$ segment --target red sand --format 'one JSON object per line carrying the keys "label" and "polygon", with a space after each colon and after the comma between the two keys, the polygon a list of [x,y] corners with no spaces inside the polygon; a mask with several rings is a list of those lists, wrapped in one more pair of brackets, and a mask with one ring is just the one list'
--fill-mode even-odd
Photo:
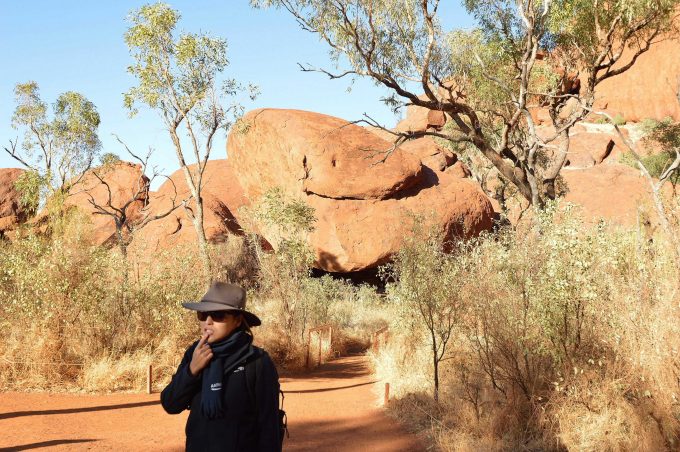
{"label": "red sand", "polygon": [[[51,450],[180,451],[184,449],[184,428],[188,411],[176,416],[167,415],[160,406],[158,394],[77,395],[41,393],[12,393],[0,393],[0,450],[47,449]],[[416,437],[405,433],[398,423],[386,416],[377,405],[376,395],[372,392],[373,382],[364,357],[356,356],[338,359],[311,373],[281,379],[283,389],[286,393],[284,407],[288,414],[290,435],[284,442],[284,450],[289,451],[424,451]]]}

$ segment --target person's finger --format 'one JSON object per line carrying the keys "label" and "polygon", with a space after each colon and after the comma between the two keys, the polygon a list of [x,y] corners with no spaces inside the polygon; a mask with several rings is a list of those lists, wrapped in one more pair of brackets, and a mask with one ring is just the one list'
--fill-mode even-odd
{"label": "person's finger", "polygon": [[204,345],[208,337],[208,334],[206,333],[204,333],[201,338],[200,338],[198,343],[198,347],[200,347]]}

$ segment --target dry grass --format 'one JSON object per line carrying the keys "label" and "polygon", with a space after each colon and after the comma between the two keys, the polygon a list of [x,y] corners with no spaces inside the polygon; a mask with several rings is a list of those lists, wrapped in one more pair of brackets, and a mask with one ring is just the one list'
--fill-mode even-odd
{"label": "dry grass", "polygon": [[[58,232],[49,239],[27,233],[14,243],[0,242],[0,297],[5,302],[0,314],[0,388],[17,390],[77,390],[98,391],[141,390],[146,386],[146,365],[153,364],[156,390],[169,381],[187,346],[199,337],[198,323],[193,313],[181,307],[181,302],[199,298],[206,288],[194,247],[184,245],[160,253],[139,249],[132,255],[126,283],[125,265],[116,249],[109,250],[91,245],[87,219],[76,214],[63,220]],[[329,278],[313,279],[305,272],[281,271],[289,256],[266,253],[248,238],[234,236],[224,243],[212,246],[210,251],[214,266],[214,279],[239,283],[248,289],[249,308],[263,319],[263,326],[254,329],[255,343],[266,348],[280,367],[299,368],[305,364],[307,331],[324,323],[334,326],[333,352],[366,345],[374,323],[387,324],[384,316],[374,308],[381,300],[373,290]],[[292,299],[296,302],[294,309],[283,309]]]}
{"label": "dry grass", "polygon": [[[373,356],[378,376],[391,383],[392,394],[401,399],[389,405],[395,416],[419,427],[437,450],[582,450],[586,451],[677,450],[680,445],[680,288],[668,238],[658,235],[650,243],[634,230],[623,230],[602,224],[587,228],[571,208],[546,213],[517,231],[489,237],[471,245],[454,258],[466,265],[464,274],[458,268],[454,274],[465,281],[459,292],[449,294],[464,306],[454,324],[452,345],[442,365],[440,404],[422,402],[422,397],[432,397],[432,368],[428,334],[421,321],[410,325],[392,321],[392,343]],[[389,290],[391,303],[399,305],[405,288]],[[425,260],[429,257],[410,253],[410,259]],[[412,404],[412,394],[419,394],[419,407]],[[410,268],[430,268],[406,261]],[[420,319],[415,310],[406,317]]]}
{"label": "dry grass", "polygon": [[[677,450],[680,445],[680,286],[666,237],[655,236],[651,243],[639,231],[618,229],[602,224],[587,228],[570,208],[541,214],[515,231],[506,231],[461,247],[450,260],[428,247],[412,248],[396,265],[409,265],[412,285],[421,281],[450,288],[441,295],[458,303],[450,347],[441,367],[440,404],[432,401],[432,357],[428,338],[415,304],[404,302],[411,288],[397,280],[384,298],[368,287],[358,287],[329,277],[311,278],[306,272],[289,266],[301,256],[266,253],[243,237],[213,247],[216,277],[248,286],[250,308],[265,321],[255,332],[256,343],[265,347],[281,367],[302,367],[308,330],[325,323],[334,327],[333,349],[337,351],[367,347],[372,333],[389,324],[389,343],[371,354],[378,379],[391,383],[391,412],[426,437],[435,449],[448,451],[509,450]],[[200,278],[186,278],[201,266],[190,248],[151,255],[142,272],[133,271],[124,288],[124,267],[117,253],[88,244],[88,229],[75,218],[49,241],[31,235],[12,243],[0,243],[0,298],[6,301],[0,315],[0,384],[1,388],[98,391],[141,390],[146,382],[146,364],[153,364],[157,390],[171,377],[187,345],[198,337],[197,321],[179,302],[197,298],[205,288]],[[446,263],[433,282],[428,258]],[[304,253],[300,248],[290,247],[284,253]]]}

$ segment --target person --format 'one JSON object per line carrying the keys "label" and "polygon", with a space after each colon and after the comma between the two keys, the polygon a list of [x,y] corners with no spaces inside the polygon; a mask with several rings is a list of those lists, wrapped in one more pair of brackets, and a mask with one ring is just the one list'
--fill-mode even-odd
{"label": "person", "polygon": [[261,348],[253,346],[253,337],[250,328],[261,324],[260,318],[246,310],[246,292],[237,285],[215,281],[199,302],[188,302],[182,303],[185,308],[196,311],[202,336],[188,348],[171,381],[161,393],[161,404],[168,414],[178,414],[186,409],[190,410],[185,430],[187,451],[254,452],[277,452],[281,450],[281,436],[278,407],[279,387],[277,371],[269,355]]}

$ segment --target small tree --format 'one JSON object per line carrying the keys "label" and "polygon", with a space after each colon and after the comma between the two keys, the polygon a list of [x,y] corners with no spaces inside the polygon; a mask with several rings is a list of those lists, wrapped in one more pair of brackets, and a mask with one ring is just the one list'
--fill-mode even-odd
{"label": "small tree", "polygon": [[101,120],[95,106],[81,94],[74,92],[67,92],[60,95],[52,108],[53,113],[52,118],[48,118],[47,105],[40,97],[38,83],[32,81],[15,86],[16,107],[12,121],[12,126],[17,129],[24,128],[24,139],[19,150],[17,140],[11,141],[3,150],[29,170],[20,179],[17,184],[22,194],[22,200],[29,207],[36,209],[48,199],[56,201],[58,205],[70,194],[71,190],[82,178],[98,155],[101,145],[97,132]]}
{"label": "small tree", "polygon": [[[212,274],[203,222],[204,218],[202,193],[204,185],[203,175],[212,151],[213,139],[219,130],[227,131],[235,119],[242,115],[242,107],[235,103],[226,108],[221,104],[224,98],[234,96],[244,88],[233,79],[225,80],[220,89],[218,77],[228,64],[226,55],[227,45],[225,40],[202,34],[183,33],[177,38],[173,35],[180,17],[179,13],[163,3],[148,4],[132,11],[129,17],[130,26],[125,34],[125,41],[135,61],[127,70],[137,79],[137,84],[124,95],[125,104],[133,116],[137,112],[136,105],[143,104],[159,113],[174,145],[178,162],[183,171],[195,205],[195,210],[185,205],[185,212],[192,221],[197,234],[200,253],[207,275]],[[195,170],[190,170],[186,161],[187,151],[196,160]],[[185,145],[180,136],[182,130],[187,133],[189,151],[185,150]],[[252,99],[256,94],[256,88],[250,84],[249,88]]]}
{"label": "small tree", "polygon": [[399,306],[401,312],[397,321],[409,328],[424,329],[431,354],[433,370],[433,396],[435,401],[439,402],[440,382],[440,368],[442,361],[449,358],[447,352],[462,324],[462,316],[464,309],[464,304],[460,295],[463,282],[461,276],[465,267],[465,256],[462,252],[456,257],[444,252],[441,234],[422,231],[417,224],[414,237],[408,239],[397,255],[391,268],[386,269],[386,275],[397,282],[388,286],[388,297]]}
{"label": "small tree", "polygon": [[[155,167],[151,168],[152,172],[150,178],[146,175],[149,165],[149,160],[152,154],[151,148],[144,158],[135,154],[117,137],[115,138],[124,146],[128,154],[140,164],[141,169],[140,174],[133,186],[132,190],[127,198],[114,205],[112,189],[107,181],[107,172],[121,160],[111,154],[105,154],[100,167],[91,171],[98,182],[95,186],[85,188],[84,191],[88,197],[88,201],[94,209],[94,214],[110,216],[115,223],[117,244],[124,260],[127,260],[127,249],[135,233],[150,223],[166,217],[180,206],[185,206],[191,197],[177,203],[177,190],[171,178],[164,176],[172,183],[174,190],[174,195],[171,199],[172,206],[151,216],[148,193],[150,185],[160,175]],[[103,185],[106,189],[107,194],[106,199],[99,201],[92,195],[91,190],[99,185]],[[142,202],[141,216],[130,217],[131,208],[138,202]]]}
{"label": "small tree", "polygon": [[[289,343],[293,342],[295,323],[299,314],[299,306],[304,303],[304,285],[315,256],[307,241],[305,236],[314,230],[315,215],[314,209],[301,200],[288,198],[281,188],[273,188],[264,193],[252,209],[251,216],[273,233],[272,241],[276,249],[275,253],[265,256],[261,249],[256,248],[261,265],[261,279],[267,290],[280,300],[281,314],[285,334]],[[304,321],[300,337],[304,337],[305,322]],[[252,243],[260,243],[256,237]]]}
{"label": "small tree", "polygon": [[[102,165],[91,170],[91,174],[97,180],[94,185],[84,187],[82,191],[88,197],[88,201],[94,210],[94,214],[112,217],[116,230],[116,242],[121,253],[123,273],[122,282],[118,288],[120,294],[118,306],[121,322],[129,322],[130,307],[128,303],[129,282],[128,247],[137,232],[152,222],[166,217],[176,209],[189,201],[190,197],[177,204],[177,191],[172,179],[168,178],[174,189],[174,194],[171,200],[171,206],[164,210],[152,215],[149,202],[149,188],[151,184],[159,175],[155,167],[150,169],[152,173],[150,177],[146,175],[152,153],[151,148],[144,158],[135,154],[117,136],[116,138],[126,150],[140,165],[140,173],[132,187],[132,191],[126,191],[127,196],[115,202],[113,198],[113,192],[108,180],[108,173],[121,161],[116,155],[109,153],[103,155],[101,160]],[[97,199],[91,192],[100,186],[105,187],[107,196],[103,199]],[[133,212],[133,208],[141,202],[141,210]]]}
{"label": "small tree", "polygon": [[[557,181],[569,148],[569,130],[588,115],[595,99],[595,89],[600,83],[629,69],[652,44],[671,32],[671,19],[678,0],[518,0],[465,0],[465,6],[478,22],[477,29],[444,31],[438,19],[439,0],[250,0],[254,6],[278,6],[287,9],[305,30],[315,33],[331,47],[331,55],[338,64],[346,62],[348,68],[335,72],[304,66],[304,71],[319,71],[333,78],[365,76],[393,92],[385,101],[394,108],[412,105],[443,112],[449,121],[449,127],[442,130],[394,132],[396,145],[385,151],[389,153],[406,140],[429,135],[440,138],[479,154],[504,179],[514,185],[521,196],[538,208],[558,195]],[[548,133],[539,133],[529,110],[539,107],[547,108],[551,127]],[[368,116],[362,122],[386,129]],[[500,195],[492,190],[490,196]]]}

